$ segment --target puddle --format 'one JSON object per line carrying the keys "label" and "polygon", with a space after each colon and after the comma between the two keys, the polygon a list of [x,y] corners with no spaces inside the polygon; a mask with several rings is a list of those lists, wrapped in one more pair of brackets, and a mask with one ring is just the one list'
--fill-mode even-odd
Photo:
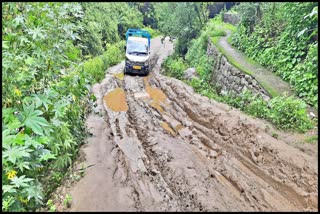
{"label": "puddle", "polygon": [[104,96],[104,101],[108,108],[112,110],[113,111],[119,112],[122,111],[126,111],[128,110],[128,106],[125,97],[125,93],[123,89],[121,88],[117,88],[115,89]]}
{"label": "puddle", "polygon": [[167,98],[163,91],[159,89],[151,87],[148,81],[148,78],[144,78],[145,88],[147,92],[154,101],[160,103],[161,101],[163,104],[166,99]]}
{"label": "puddle", "polygon": [[160,105],[158,102],[154,101],[153,100],[150,104],[150,106],[151,106],[159,111],[159,112],[163,113],[164,111],[164,110]]}
{"label": "puddle", "polygon": [[165,101],[167,98],[165,94],[162,90],[155,88],[151,87],[148,81],[148,78],[150,77],[144,77],[144,82],[146,91],[149,95],[149,97],[153,100],[150,104],[153,108],[157,109],[159,112],[163,113],[164,111],[162,107],[161,108],[160,103],[162,103],[166,104]]}
{"label": "puddle", "polygon": [[184,126],[180,124],[176,125],[178,126],[174,126],[176,127],[174,128],[177,132],[182,129],[184,128]]}
{"label": "puddle", "polygon": [[167,131],[171,133],[173,136],[176,136],[176,134],[166,122],[161,122],[161,126]]}

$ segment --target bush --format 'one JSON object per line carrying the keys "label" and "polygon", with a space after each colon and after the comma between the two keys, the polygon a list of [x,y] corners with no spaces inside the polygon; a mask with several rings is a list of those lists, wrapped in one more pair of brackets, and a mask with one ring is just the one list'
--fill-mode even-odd
{"label": "bush", "polygon": [[188,67],[187,66],[187,65],[181,57],[178,57],[170,56],[165,60],[164,65],[164,66],[166,70],[166,74],[170,76],[181,80],[183,78],[184,72]]}
{"label": "bush", "polygon": [[125,44],[125,41],[122,41],[117,43],[110,45],[112,44],[107,44],[107,46],[106,50],[101,57],[104,63],[104,70],[105,70],[109,67],[118,63],[125,58],[125,52],[123,48]]}
{"label": "bush", "polygon": [[266,119],[268,114],[269,114],[269,110],[267,104],[266,100],[265,102],[261,97],[255,97],[246,107],[245,105],[244,111],[251,115],[252,115],[259,118]]}
{"label": "bush", "polygon": [[[317,107],[318,97],[318,52],[316,51],[318,46],[317,36],[318,32],[318,12],[318,3],[310,2],[298,3],[289,2],[285,3],[241,3],[238,8],[239,12],[242,16],[242,21],[237,28],[237,32],[232,35],[232,45],[245,52],[249,57],[266,66],[291,84],[295,91],[297,96],[301,97],[307,103]],[[259,18],[255,16],[260,4],[263,16]]]}
{"label": "bush", "polygon": [[[81,67],[80,48],[76,46],[80,23],[83,13],[80,3],[58,3],[36,2],[33,3],[4,3],[2,8],[3,16],[3,61],[2,74],[3,82],[2,135],[2,168],[2,211],[34,211],[41,207],[47,199],[49,195],[60,183],[67,169],[71,165],[77,154],[79,146],[83,143],[86,136],[84,123],[87,106],[89,98],[88,94],[90,87],[89,82],[93,83],[102,79],[107,66],[113,65],[123,58],[123,44],[109,46],[104,57],[97,57],[86,62]],[[38,19],[34,17],[42,16]]]}
{"label": "bush", "polygon": [[269,113],[267,118],[274,124],[278,127],[282,129],[293,129],[298,131],[303,132],[313,127],[313,125],[306,112],[306,105],[302,100],[296,99],[292,96],[288,97],[279,97],[274,98],[270,100],[268,104],[269,108]]}
{"label": "bush", "polygon": [[148,27],[144,27],[143,30],[147,30],[150,34],[152,39],[153,38],[157,38],[156,37],[161,35],[161,33],[157,30],[152,29],[151,27],[147,26]]}
{"label": "bush", "polygon": [[111,66],[116,64],[123,60],[124,58],[124,50],[123,52],[124,41],[122,41],[111,45],[107,43],[107,49],[103,54],[103,55],[95,57],[95,58],[87,60],[83,65],[83,71],[86,75],[91,80],[94,82],[98,82],[104,78],[105,71]]}
{"label": "bush", "polygon": [[300,132],[304,132],[313,127],[312,121],[309,118],[306,111],[306,104],[302,101],[293,97],[283,97],[279,96],[271,99],[267,102],[263,100],[260,96],[251,94],[253,93],[245,90],[240,95],[228,94],[222,97],[221,101],[241,110],[247,113],[256,117],[269,120],[271,122],[278,128],[286,130],[295,130]]}
{"label": "bush", "polygon": [[86,76],[88,76],[94,80],[96,82],[97,82],[103,79],[105,70],[103,69],[105,68],[103,60],[102,61],[101,57],[96,57],[87,61],[83,64],[83,72],[84,72]]}

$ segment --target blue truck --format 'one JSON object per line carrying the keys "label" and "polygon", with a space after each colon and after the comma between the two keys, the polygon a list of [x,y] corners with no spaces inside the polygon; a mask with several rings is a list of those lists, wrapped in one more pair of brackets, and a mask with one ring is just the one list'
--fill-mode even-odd
{"label": "blue truck", "polygon": [[129,28],[126,33],[126,44],[125,48],[126,54],[124,74],[132,73],[148,75],[150,70],[150,42],[151,36],[149,32],[145,30]]}

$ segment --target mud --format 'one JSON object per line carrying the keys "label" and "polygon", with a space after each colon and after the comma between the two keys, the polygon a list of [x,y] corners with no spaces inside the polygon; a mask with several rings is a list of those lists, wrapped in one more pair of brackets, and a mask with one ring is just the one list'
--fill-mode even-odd
{"label": "mud", "polygon": [[[225,105],[196,94],[191,87],[178,80],[166,77],[159,73],[163,59],[172,52],[172,45],[167,39],[162,46],[159,37],[152,41],[153,49],[153,70],[147,78],[126,75],[123,79],[114,75],[123,70],[124,62],[109,69],[104,80],[91,88],[97,98],[95,111],[87,118],[87,126],[92,135],[82,150],[86,155],[85,166],[95,164],[86,170],[83,178],[68,190],[73,199],[70,211],[318,211],[318,155],[305,153],[283,141],[274,138],[265,129],[267,123],[263,120],[255,119]],[[105,104],[104,97],[120,88],[124,92],[110,99],[128,105],[124,112]]]}
{"label": "mud", "polygon": [[126,102],[124,89],[120,88],[117,88],[115,89],[104,96],[104,101],[107,106],[107,108],[111,109],[113,111],[126,111],[128,110],[128,106]]}

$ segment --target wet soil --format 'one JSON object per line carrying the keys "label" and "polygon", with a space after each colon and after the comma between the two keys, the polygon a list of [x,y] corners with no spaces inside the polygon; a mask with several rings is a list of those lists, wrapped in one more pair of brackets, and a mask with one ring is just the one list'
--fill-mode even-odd
{"label": "wet soil", "polygon": [[266,131],[266,125],[273,127],[265,121],[248,116],[226,105],[196,94],[191,87],[178,80],[161,75],[160,70],[163,59],[172,52],[172,44],[167,40],[161,45],[160,38],[152,39],[153,55],[152,72],[146,77],[125,75],[124,78],[118,78],[123,70],[124,62],[109,69],[103,81],[93,86],[92,91],[97,98],[96,104],[86,122],[88,129],[92,135],[81,151],[84,155],[82,165],[93,167],[86,168],[83,178],[64,190],[73,197],[69,211],[318,211],[318,154],[304,152],[290,144],[291,140],[279,131],[279,139],[273,138],[270,130]]}

